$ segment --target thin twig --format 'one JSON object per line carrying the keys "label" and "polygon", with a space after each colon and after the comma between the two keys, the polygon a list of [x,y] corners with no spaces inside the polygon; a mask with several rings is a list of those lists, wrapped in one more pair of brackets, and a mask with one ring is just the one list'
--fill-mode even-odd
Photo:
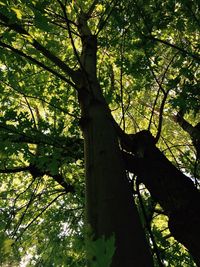
{"label": "thin twig", "polygon": [[185,55],[189,56],[198,61],[200,61],[200,57],[197,55],[188,51],[187,51],[184,49],[180,47],[165,40],[161,39],[158,38],[152,35],[148,35],[150,36],[144,36],[144,37],[153,41],[159,42],[164,44],[179,51]]}
{"label": "thin twig", "polygon": [[15,242],[17,242],[22,236],[27,229],[41,216],[54,202],[60,197],[66,194],[66,192],[59,194],[57,197],[52,200],[49,204],[45,206],[39,214],[33,219],[31,221],[23,230],[21,234],[15,239]]}
{"label": "thin twig", "polygon": [[156,243],[149,221],[145,208],[142,197],[140,193],[139,185],[139,181],[137,177],[136,180],[136,190],[138,194],[138,197],[141,208],[144,218],[144,219],[146,223],[146,227],[148,232],[153,245],[154,251],[156,255],[157,260],[160,267],[164,267],[163,262],[162,264],[162,259],[161,259],[159,250]]}
{"label": "thin twig", "polygon": [[155,143],[157,143],[160,137],[162,128],[163,116],[164,108],[167,98],[168,94],[170,90],[170,88],[165,94],[164,96],[160,107],[159,120],[157,132],[155,139]]}
{"label": "thin twig", "polygon": [[22,57],[27,59],[33,63],[39,66],[58,77],[69,84],[74,88],[77,89],[75,84],[71,82],[71,81],[61,74],[50,68],[41,62],[32,57],[17,49],[9,45],[4,43],[1,40],[0,42],[0,46],[1,46],[10,50],[16,54],[20,55]]}

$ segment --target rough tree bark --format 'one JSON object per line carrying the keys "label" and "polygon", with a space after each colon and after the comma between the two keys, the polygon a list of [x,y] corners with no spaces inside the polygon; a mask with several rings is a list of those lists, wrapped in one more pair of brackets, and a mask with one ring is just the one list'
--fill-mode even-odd
{"label": "rough tree bark", "polygon": [[[96,73],[96,57],[97,47],[96,36],[92,35],[87,25],[87,14],[81,14],[78,23],[82,44],[82,55],[80,59],[74,46],[75,54],[80,64],[80,70],[75,72],[62,61],[33,39],[32,46],[48,59],[71,77],[77,88],[82,116],[81,124],[84,137],[85,151],[86,185],[86,218],[94,233],[94,239],[104,236],[110,238],[114,233],[116,250],[111,267],[127,267],[140,266],[149,267],[153,266],[152,259],[132,196],[132,192],[126,177],[126,169],[139,177],[140,181],[146,185],[152,196],[161,204],[169,218],[169,226],[173,236],[188,248],[196,262],[200,267],[200,244],[199,240],[200,234],[200,195],[192,181],[173,166],[156,147],[154,140],[149,132],[143,131],[126,139],[127,143],[124,148],[131,153],[122,153],[119,148],[118,137],[122,137],[114,125],[109,111],[101,92]],[[193,128],[182,118],[177,119],[180,126],[191,135],[194,145],[199,149],[199,124]],[[29,60],[54,74],[55,72],[35,59],[29,56],[7,44],[1,42],[1,46]],[[20,25],[16,23],[9,23],[9,19],[4,14],[0,14],[2,22],[19,34],[30,36],[28,32]],[[61,176],[56,176],[57,181],[69,191],[73,190],[60,180]],[[29,165],[25,169],[33,173],[33,166]],[[57,73],[59,77],[71,84],[69,80]]]}
{"label": "rough tree bark", "polygon": [[152,258],[146,240],[144,231],[142,228],[136,207],[134,203],[130,186],[126,177],[125,167],[123,161],[120,149],[116,130],[112,123],[108,108],[102,95],[96,74],[96,59],[97,45],[96,36],[92,35],[87,25],[87,17],[82,13],[79,19],[79,30],[82,41],[82,55],[80,59],[81,68],[79,72],[79,77],[76,81],[82,116],[80,123],[83,132],[86,176],[86,219],[94,234],[94,240],[103,237],[109,238],[114,235],[116,248],[112,263],[112,267],[153,266]]}
{"label": "rough tree bark", "polygon": [[173,165],[159,150],[155,145],[155,141],[152,135],[147,131],[143,131],[131,136],[130,144],[125,144],[126,150],[132,153],[124,152],[124,157],[127,169],[137,175],[142,183],[144,183],[147,188],[150,192],[152,196],[164,209],[169,218],[169,228],[173,236],[187,248],[193,257],[197,265],[200,266],[200,244],[199,240],[200,234],[200,193],[190,178],[186,176]]}

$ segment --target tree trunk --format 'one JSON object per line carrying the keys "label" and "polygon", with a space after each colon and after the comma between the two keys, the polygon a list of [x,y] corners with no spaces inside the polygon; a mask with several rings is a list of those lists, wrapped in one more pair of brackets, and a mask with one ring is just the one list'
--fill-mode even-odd
{"label": "tree trunk", "polygon": [[112,263],[112,267],[131,267],[136,266],[145,267],[149,267],[153,266],[152,258],[150,252],[134,201],[132,196],[131,189],[126,176],[125,168],[117,137],[116,131],[112,124],[111,115],[103,97],[96,75],[96,57],[97,47],[96,36],[92,35],[87,25],[87,16],[80,14],[79,21],[79,30],[82,42],[82,52],[80,60],[81,66],[79,79],[77,83],[79,100],[82,116],[81,123],[84,139],[85,169],[86,171],[86,219],[94,235],[94,240],[102,237],[109,238],[114,235],[116,248]]}
{"label": "tree trunk", "polygon": [[85,157],[86,179],[86,193],[87,221],[94,232],[94,238],[97,239],[103,236],[110,238],[114,233],[116,244],[116,251],[113,260],[112,267],[153,266],[152,261],[145,238],[144,230],[142,229],[136,206],[133,199],[130,186],[127,179],[121,153],[119,147],[117,137],[114,129],[108,117],[103,105],[91,102],[87,112],[88,113],[87,122],[83,129],[85,144]]}
{"label": "tree trunk", "polygon": [[159,150],[155,145],[153,136],[147,131],[142,131],[132,136],[132,143],[127,150],[131,151],[133,154],[124,153],[124,157],[127,169],[137,175],[142,183],[144,183],[154,199],[160,203],[169,217],[169,228],[173,236],[187,248],[193,257],[197,265],[200,266],[200,244],[199,240],[200,234],[200,194],[194,185],[191,179],[186,176],[175,167]]}

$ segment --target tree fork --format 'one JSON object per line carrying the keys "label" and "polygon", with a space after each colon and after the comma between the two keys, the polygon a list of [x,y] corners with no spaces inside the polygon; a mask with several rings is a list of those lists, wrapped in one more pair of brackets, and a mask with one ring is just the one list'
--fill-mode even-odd
{"label": "tree fork", "polygon": [[96,61],[97,43],[96,36],[92,35],[87,24],[87,17],[81,12],[79,20],[79,30],[82,42],[81,65],[82,79],[79,85],[78,93],[82,116],[81,124],[84,138],[84,147],[86,182],[86,221],[92,229],[94,235],[94,239],[102,238],[103,235],[106,238],[115,237],[115,244],[116,250],[112,262],[112,267],[153,266],[152,258],[139,217],[137,209],[132,196],[132,191],[126,177],[125,167],[119,145],[117,132],[110,117],[109,109],[102,94],[100,86],[97,79],[96,70]]}

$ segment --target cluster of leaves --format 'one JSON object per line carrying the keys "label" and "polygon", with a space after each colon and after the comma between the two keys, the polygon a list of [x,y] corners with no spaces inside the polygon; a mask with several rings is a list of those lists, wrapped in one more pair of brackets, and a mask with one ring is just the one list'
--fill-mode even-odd
{"label": "cluster of leaves", "polygon": [[[27,261],[30,266],[85,266],[83,232],[83,219],[84,195],[82,142],[80,141],[79,119],[80,115],[76,93],[71,85],[64,80],[66,75],[58,66],[33,45],[34,39],[71,68],[77,69],[81,52],[81,46],[76,21],[78,13],[82,10],[87,11],[94,1],[50,1],[0,0],[0,13],[8,18],[8,23],[1,19],[0,38],[0,136],[1,140],[0,149],[0,241],[1,245],[0,256],[1,264],[19,265],[19,261]],[[162,129],[159,146],[174,164],[193,176],[194,172],[195,156],[191,149],[192,144],[189,136],[177,126],[173,119],[174,114],[180,109],[187,113],[187,119],[194,124],[198,122],[199,102],[199,73],[198,64],[200,60],[199,51],[199,5],[197,1],[174,0],[166,1],[104,1],[97,3],[89,21],[89,25],[93,33],[98,35],[98,56],[97,65],[99,81],[105,97],[116,119],[130,133],[149,128],[156,135],[160,118],[162,117]],[[161,251],[170,246],[162,255],[168,265],[177,267],[180,262],[194,266],[184,249],[179,252],[180,246],[163,238],[161,227],[166,220],[155,217],[153,227],[153,232]],[[98,240],[93,244],[89,244],[92,255],[98,258],[97,262],[106,260],[108,267],[113,251],[113,240]],[[68,193],[51,177],[60,174],[65,182],[74,187],[75,193]],[[22,26],[29,34],[14,30],[13,23]],[[30,170],[30,165],[39,171],[33,175]],[[66,13],[65,15],[59,3],[65,4]],[[16,168],[24,168],[24,172],[15,172]],[[148,205],[148,199],[144,195],[144,200]],[[164,102],[164,109],[160,108]]]}

